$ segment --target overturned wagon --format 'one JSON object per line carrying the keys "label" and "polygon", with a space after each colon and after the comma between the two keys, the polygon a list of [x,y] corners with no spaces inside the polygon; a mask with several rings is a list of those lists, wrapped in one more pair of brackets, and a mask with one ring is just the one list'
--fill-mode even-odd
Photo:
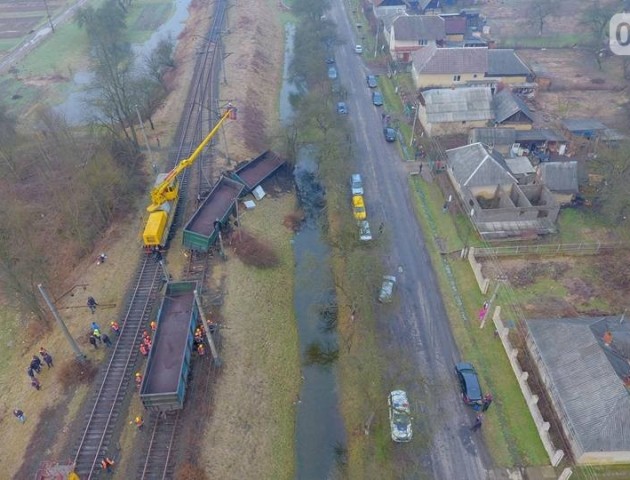
{"label": "overturned wagon", "polygon": [[245,193],[249,193],[253,190],[265,180],[275,173],[285,162],[279,155],[272,151],[268,150],[238,168],[230,174],[231,178],[245,185],[246,189]]}
{"label": "overturned wagon", "polygon": [[236,203],[245,187],[241,183],[222,176],[206,198],[198,208],[184,228],[183,237],[183,243],[185,248],[196,251],[207,252],[216,240],[219,232],[220,224],[225,223],[236,207]]}
{"label": "overturned wagon", "polygon": [[146,409],[159,412],[175,410],[183,408],[194,338],[194,332],[199,315],[195,301],[194,292],[197,287],[197,282],[168,282],[157,317],[157,327],[140,391],[140,399]]}

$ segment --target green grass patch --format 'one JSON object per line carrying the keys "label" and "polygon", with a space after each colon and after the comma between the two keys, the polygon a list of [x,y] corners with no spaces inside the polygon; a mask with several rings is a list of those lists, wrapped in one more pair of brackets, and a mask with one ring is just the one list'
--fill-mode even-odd
{"label": "green grass patch", "polygon": [[133,4],[126,21],[128,26],[129,40],[132,43],[140,43],[148,39],[155,30],[167,21],[174,11],[174,6],[171,2],[150,3],[140,2]]}
{"label": "green grass patch", "polygon": [[583,34],[568,34],[559,34],[551,36],[544,36],[540,37],[536,36],[515,36],[502,39],[500,43],[501,48],[568,48],[577,45],[592,45],[592,39],[589,35]]}
{"label": "green grass patch", "polygon": [[[483,330],[479,328],[477,313],[484,299],[478,289],[468,263],[455,256],[441,256],[434,241],[426,243],[434,264],[454,335],[462,356],[476,365],[485,390],[493,393],[496,401],[488,412],[483,434],[496,463],[501,466],[522,465],[540,465],[548,463],[547,455],[540,441],[534,424],[501,344],[494,336],[492,324],[487,324]],[[459,235],[450,215],[442,214],[442,197],[435,192],[437,187],[414,177],[409,184],[416,196],[417,215],[425,233]],[[455,298],[460,298],[463,304],[459,305]],[[447,274],[447,266],[453,277]],[[450,223],[450,228],[444,225]]]}
{"label": "green grass patch", "polygon": [[558,232],[549,238],[550,243],[568,243],[573,244],[583,242],[594,243],[598,241],[598,237],[606,234],[609,229],[609,227],[598,213],[589,209],[579,209],[567,208],[561,210],[559,215],[557,224]]}
{"label": "green grass patch", "polygon": [[10,39],[0,39],[0,52],[8,51],[16,46],[21,42],[22,38],[12,38]]}

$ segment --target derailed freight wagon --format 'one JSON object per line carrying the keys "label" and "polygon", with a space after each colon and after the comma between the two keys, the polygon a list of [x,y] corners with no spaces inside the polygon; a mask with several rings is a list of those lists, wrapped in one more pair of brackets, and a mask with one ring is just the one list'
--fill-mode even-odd
{"label": "derailed freight wagon", "polygon": [[194,292],[197,287],[197,282],[169,282],[166,287],[165,293],[158,312],[157,327],[149,355],[146,369],[140,391],[140,399],[146,409],[161,412],[182,409],[186,391],[194,338],[194,333],[199,315],[199,311],[195,302]]}
{"label": "derailed freight wagon", "polygon": [[222,176],[206,198],[198,208],[184,228],[183,237],[183,244],[185,248],[196,251],[207,252],[217,239],[219,231],[219,225],[216,223],[224,224],[235,209],[236,203],[244,190],[245,186],[238,182]]}
{"label": "derailed freight wagon", "polygon": [[265,180],[275,173],[286,162],[279,155],[272,151],[268,150],[243,165],[230,174],[231,178],[242,183],[246,186],[245,195],[253,190]]}

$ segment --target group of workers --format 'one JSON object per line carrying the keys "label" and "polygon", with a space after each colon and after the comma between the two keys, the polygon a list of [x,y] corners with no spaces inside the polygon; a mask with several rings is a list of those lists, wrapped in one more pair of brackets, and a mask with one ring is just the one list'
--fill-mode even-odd
{"label": "group of workers", "polygon": [[53,358],[44,347],[40,347],[39,355],[33,355],[31,361],[27,370],[27,373],[31,381],[31,386],[37,390],[41,390],[41,384],[39,380],[36,375],[37,374],[41,373],[42,365],[42,358],[47,367],[49,368],[53,367]]}

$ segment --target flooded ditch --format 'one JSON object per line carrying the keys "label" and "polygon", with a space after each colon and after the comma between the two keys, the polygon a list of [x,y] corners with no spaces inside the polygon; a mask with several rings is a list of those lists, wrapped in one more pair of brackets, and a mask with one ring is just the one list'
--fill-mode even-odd
{"label": "flooded ditch", "polygon": [[[298,153],[294,175],[299,201],[305,217],[302,227],[293,240],[295,265],[294,302],[302,359],[302,384],[297,409],[295,444],[296,456],[296,479],[326,479],[335,478],[345,462],[345,430],[339,410],[336,371],[335,365],[338,356],[337,319],[337,309],[333,278],[330,263],[330,250],[323,236],[325,193],[317,178],[317,165],[311,148],[302,148]],[[288,26],[286,32],[285,70],[280,102],[280,117],[286,125],[293,113],[290,98],[298,90],[290,81],[288,69],[292,56],[293,28]]]}

